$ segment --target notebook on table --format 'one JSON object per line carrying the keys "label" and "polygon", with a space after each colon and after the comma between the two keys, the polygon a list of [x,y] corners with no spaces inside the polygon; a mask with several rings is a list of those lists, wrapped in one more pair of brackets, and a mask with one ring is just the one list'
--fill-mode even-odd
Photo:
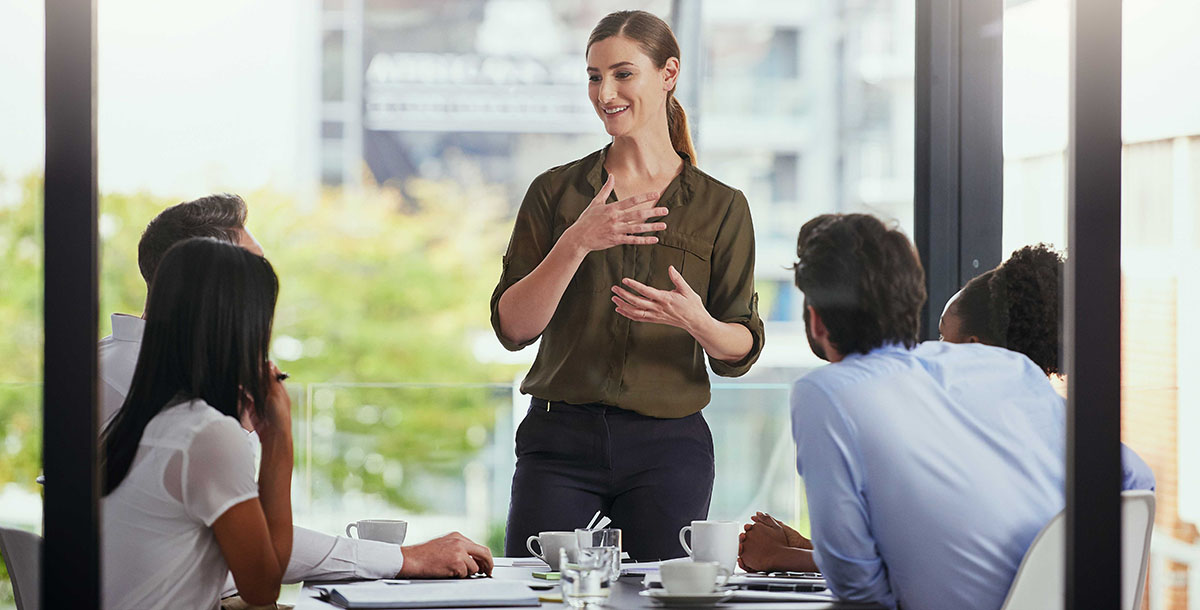
{"label": "notebook on table", "polygon": [[539,606],[538,595],[523,582],[488,579],[474,579],[469,581],[446,582],[425,582],[415,581],[410,583],[377,581],[348,583],[320,586],[323,600],[345,609],[466,608]]}

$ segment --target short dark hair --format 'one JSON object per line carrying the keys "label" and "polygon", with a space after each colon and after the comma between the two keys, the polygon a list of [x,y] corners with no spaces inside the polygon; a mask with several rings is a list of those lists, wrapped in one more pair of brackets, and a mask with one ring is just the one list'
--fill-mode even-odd
{"label": "short dark hair", "polygon": [[1061,304],[1059,290],[1064,262],[1063,256],[1044,243],[1019,249],[1001,265],[970,280],[950,308],[950,312],[961,320],[961,332],[978,337],[985,344],[1002,347],[1025,354],[1048,375],[1059,373],[1059,353]]}
{"label": "short dark hair", "polygon": [[269,382],[267,356],[279,281],[268,260],[245,249],[213,238],[196,238],[183,241],[170,248],[162,260],[163,276],[152,282],[147,301],[145,330],[129,391],[120,410],[101,435],[105,496],[117,488],[128,473],[148,422],[177,398],[200,399],[226,416],[239,418],[244,406],[260,418],[264,415]]}
{"label": "short dark hair", "polygon": [[240,231],[244,229],[247,213],[246,203],[239,195],[220,193],[177,204],[159,213],[147,226],[138,244],[138,263],[140,271],[148,286],[151,282],[158,266],[167,251],[175,244],[193,237],[208,237],[234,244],[238,243]]}
{"label": "short dark hair", "polygon": [[911,348],[917,344],[920,325],[920,311],[926,299],[924,272],[914,247],[902,232],[867,214],[825,214],[810,220],[800,230],[797,246],[797,261],[794,267],[795,285],[805,294],[805,305],[814,307],[828,329],[830,341],[841,354],[866,353],[887,343],[899,343]]}

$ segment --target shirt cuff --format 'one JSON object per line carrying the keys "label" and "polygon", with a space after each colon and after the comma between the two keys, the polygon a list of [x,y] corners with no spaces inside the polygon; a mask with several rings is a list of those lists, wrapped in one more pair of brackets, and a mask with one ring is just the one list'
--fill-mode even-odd
{"label": "shirt cuff", "polygon": [[355,560],[355,573],[358,578],[368,579],[395,578],[401,570],[403,565],[402,549],[399,545],[369,540],[356,539],[339,537],[339,540],[345,540],[354,545]]}

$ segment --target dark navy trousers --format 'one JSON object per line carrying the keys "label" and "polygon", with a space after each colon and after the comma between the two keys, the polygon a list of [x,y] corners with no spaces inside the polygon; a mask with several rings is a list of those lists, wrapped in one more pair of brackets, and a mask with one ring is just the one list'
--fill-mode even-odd
{"label": "dark navy trousers", "polygon": [[714,477],[714,451],[710,428],[700,413],[677,419],[658,419],[615,407],[597,404],[573,405],[534,398],[527,414],[515,433],[517,462],[513,479],[506,533],[505,554],[511,557],[527,557],[526,538],[542,531],[566,530],[585,527],[598,509],[613,520],[609,527],[621,528],[623,549],[635,560],[656,560],[686,556],[678,540],[679,529],[693,521],[707,518]]}

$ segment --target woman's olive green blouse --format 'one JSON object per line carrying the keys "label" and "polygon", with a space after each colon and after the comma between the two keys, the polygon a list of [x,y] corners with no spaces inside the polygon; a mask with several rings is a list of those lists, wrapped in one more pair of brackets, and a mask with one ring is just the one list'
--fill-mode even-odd
{"label": "woman's olive green blouse", "polygon": [[[685,156],[683,169],[661,195],[658,205],[670,209],[656,245],[625,245],[588,253],[572,279],[544,332],[534,365],[520,387],[522,392],[542,399],[576,404],[601,403],[660,418],[680,418],[697,412],[709,402],[710,390],[702,346],[684,330],[662,324],[634,322],[616,313],[611,287],[628,277],[655,288],[673,290],[667,267],[674,264],[716,320],[744,324],[753,336],[753,347],[744,359],[731,363],[709,358],[713,372],[733,378],[746,373],[759,356],[764,343],[764,327],[757,311],[757,295],[754,290],[754,235],[748,203],[741,192],[719,182],[694,167]],[[491,323],[503,346],[516,351],[534,342],[513,343],[500,332],[498,303],[502,293],[537,267],[566,228],[574,222],[600,190],[608,175],[603,166],[607,147],[578,161],[549,170],[534,179],[521,205],[503,263],[502,273],[491,300]]]}

